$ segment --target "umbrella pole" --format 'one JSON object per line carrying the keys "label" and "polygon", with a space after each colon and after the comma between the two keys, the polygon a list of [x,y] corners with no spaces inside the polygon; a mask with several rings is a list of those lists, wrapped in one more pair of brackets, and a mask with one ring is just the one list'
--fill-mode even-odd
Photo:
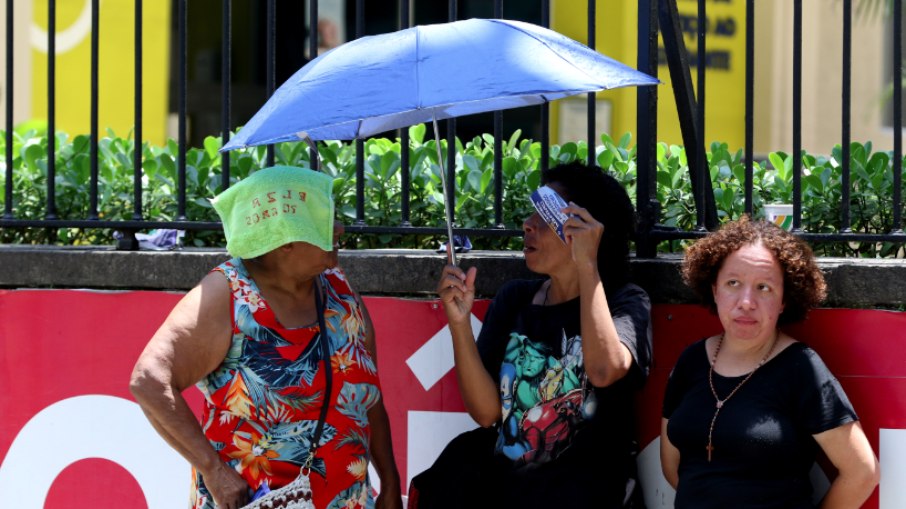
{"label": "umbrella pole", "polygon": [[320,159],[318,150],[316,144],[306,133],[301,136],[302,139],[307,145],[309,147],[312,158],[310,162],[311,169],[318,171],[320,170]]}
{"label": "umbrella pole", "polygon": [[443,190],[443,198],[448,234],[448,241],[447,250],[449,254],[451,264],[455,266],[457,264],[453,239],[453,235],[452,222],[453,218],[452,211],[452,205],[449,201],[449,196],[447,182],[445,172],[443,165],[443,159],[441,151],[437,119],[432,110],[432,118],[439,166]]}

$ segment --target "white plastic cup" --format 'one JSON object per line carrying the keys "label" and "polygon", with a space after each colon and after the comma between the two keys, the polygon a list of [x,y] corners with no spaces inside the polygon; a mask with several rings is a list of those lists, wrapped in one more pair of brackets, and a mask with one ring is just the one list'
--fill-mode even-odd
{"label": "white plastic cup", "polygon": [[765,219],[775,224],[788,231],[792,229],[793,225],[793,204],[765,204],[764,207],[765,215]]}

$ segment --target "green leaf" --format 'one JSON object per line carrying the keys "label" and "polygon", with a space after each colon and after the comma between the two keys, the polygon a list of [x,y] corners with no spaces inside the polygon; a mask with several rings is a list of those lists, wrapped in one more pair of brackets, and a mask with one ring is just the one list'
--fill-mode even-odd
{"label": "green leaf", "polygon": [[207,136],[203,141],[204,148],[206,152],[211,159],[219,159],[219,154],[218,152],[222,145],[220,137]]}
{"label": "green leaf", "polygon": [[482,173],[480,185],[480,192],[485,194],[488,190],[488,187],[493,177],[493,168],[488,168]]}
{"label": "green leaf", "polygon": [[408,130],[410,141],[416,144],[422,144],[424,141],[424,137],[427,129],[425,124],[418,124],[411,126]]}
{"label": "green leaf", "polygon": [[818,193],[823,193],[824,187],[823,183],[819,177],[815,175],[802,175],[802,181],[805,185],[802,192],[805,192],[805,188],[808,187],[814,188]]}

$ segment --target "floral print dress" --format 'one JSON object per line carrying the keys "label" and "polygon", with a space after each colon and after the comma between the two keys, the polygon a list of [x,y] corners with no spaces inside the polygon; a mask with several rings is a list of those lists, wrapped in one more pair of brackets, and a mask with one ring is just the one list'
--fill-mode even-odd
{"label": "floral print dress", "polygon": [[[325,381],[318,325],[289,329],[281,325],[239,258],[233,259],[213,269],[224,274],[232,289],[233,335],[230,350],[220,366],[197,384],[205,398],[202,425],[204,433],[223,461],[236,469],[254,491],[280,488],[295,479],[308,455],[324,397]],[[320,274],[320,282],[326,293],[325,324],[328,330],[330,361],[332,372],[331,402],[310,477],[316,506],[320,509],[345,508],[371,508],[374,504],[367,475],[370,429],[366,412],[381,398],[375,363],[364,346],[365,324],[361,310],[353,292],[338,268]],[[191,504],[194,509],[212,509],[216,506],[199,472],[193,471],[193,493]]]}

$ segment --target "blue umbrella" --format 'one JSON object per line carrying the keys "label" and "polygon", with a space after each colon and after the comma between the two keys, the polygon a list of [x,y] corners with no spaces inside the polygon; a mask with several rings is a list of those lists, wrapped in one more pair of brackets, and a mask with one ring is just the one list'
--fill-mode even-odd
{"label": "blue umbrella", "polygon": [[[419,123],[434,122],[438,120],[484,112],[539,104],[572,95],[627,86],[654,85],[658,80],[616,61],[556,32],[529,23],[497,19],[471,19],[456,22],[419,26],[395,32],[356,39],[321,55],[304,66],[278,88],[267,102],[222,150],[289,141],[346,140],[366,137]],[[448,231],[452,240],[452,212],[448,204],[446,209]]]}

